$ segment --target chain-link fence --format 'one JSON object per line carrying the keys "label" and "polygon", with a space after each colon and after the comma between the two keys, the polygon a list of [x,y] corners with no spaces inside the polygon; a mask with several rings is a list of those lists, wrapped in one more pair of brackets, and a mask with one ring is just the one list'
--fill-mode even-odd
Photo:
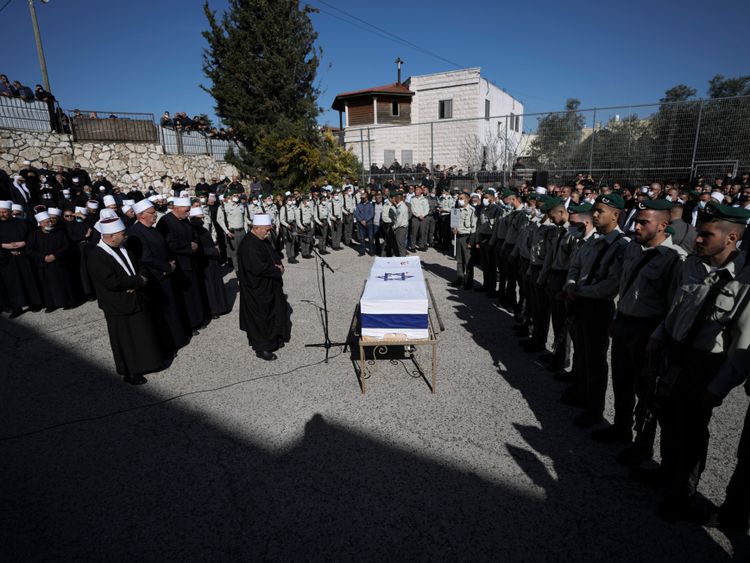
{"label": "chain-link fence", "polygon": [[508,185],[518,181],[531,179],[534,171],[548,171],[550,182],[560,183],[572,180],[580,173],[591,177],[597,185],[617,183],[639,185],[655,180],[691,181],[699,177],[712,178],[750,169],[750,96],[729,98],[585,109],[572,108],[561,112],[499,116],[465,120],[443,120],[420,124],[347,128],[344,137],[345,144],[360,160],[365,171],[362,180],[366,181],[368,174],[378,179],[406,177],[420,180],[428,170],[434,174],[445,171],[452,177]]}

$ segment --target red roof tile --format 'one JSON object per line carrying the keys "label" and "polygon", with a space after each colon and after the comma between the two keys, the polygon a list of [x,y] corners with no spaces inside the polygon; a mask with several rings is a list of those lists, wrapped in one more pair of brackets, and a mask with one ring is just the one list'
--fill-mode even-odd
{"label": "red roof tile", "polygon": [[343,110],[343,99],[348,98],[374,94],[390,94],[412,96],[415,94],[408,87],[403,84],[395,83],[390,84],[341,93],[336,96],[332,105],[332,109],[339,109]]}

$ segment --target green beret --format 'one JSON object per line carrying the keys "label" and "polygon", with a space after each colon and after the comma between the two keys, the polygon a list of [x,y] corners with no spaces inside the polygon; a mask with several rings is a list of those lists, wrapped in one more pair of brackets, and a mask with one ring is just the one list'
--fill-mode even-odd
{"label": "green beret", "polygon": [[489,193],[492,193],[493,195],[497,193],[495,189],[496,188],[490,187],[485,190]]}
{"label": "green beret", "polygon": [[539,199],[539,196],[535,193],[532,192],[532,193],[527,196],[527,201],[530,201]]}
{"label": "green beret", "polygon": [[673,206],[672,202],[665,199],[659,199],[651,200],[650,199],[639,201],[636,205],[637,209],[642,210],[651,210],[666,211],[671,210]]}
{"label": "green beret", "polygon": [[306,200],[310,200],[312,196],[311,195],[310,193],[306,193],[302,194],[302,199]]}
{"label": "green beret", "polygon": [[568,213],[590,213],[593,208],[592,204],[588,202],[583,202],[585,203],[579,205],[569,204],[568,209]]}
{"label": "green beret", "polygon": [[506,188],[502,190],[501,195],[502,199],[504,199],[511,196],[515,196],[518,194],[512,190],[508,188]]}
{"label": "green beret", "polygon": [[209,192],[208,191],[207,189],[196,189],[195,191],[195,195],[196,197],[207,196]]}
{"label": "green beret", "polygon": [[561,205],[564,205],[564,201],[560,198],[555,196],[542,196],[541,199],[543,209],[545,212],[550,211],[555,208]]}
{"label": "green beret", "polygon": [[619,210],[623,210],[625,206],[623,198],[617,194],[609,194],[605,195],[600,195],[596,198],[595,203],[600,203]]}
{"label": "green beret", "polygon": [[702,219],[721,220],[732,223],[741,224],[745,225],[750,217],[750,210],[742,207],[733,207],[721,204],[715,201],[711,201],[707,205],[704,210],[702,215]]}

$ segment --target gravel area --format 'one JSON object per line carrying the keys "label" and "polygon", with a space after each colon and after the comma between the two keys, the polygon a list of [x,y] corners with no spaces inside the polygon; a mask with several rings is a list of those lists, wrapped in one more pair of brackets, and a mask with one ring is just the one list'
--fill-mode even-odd
{"label": "gravel area", "polygon": [[[451,259],[432,250],[420,254],[447,330],[439,335],[437,393],[401,359],[377,361],[365,395],[361,395],[352,353],[333,348],[329,364],[322,363],[325,350],[304,345],[323,341],[316,260],[287,266],[285,285],[294,314],[292,340],[270,364],[256,358],[238,327],[238,307],[200,332],[167,370],[149,376],[147,386],[126,386],[115,373],[103,316],[94,302],[70,311],[27,314],[13,321],[0,319],[0,342],[5,358],[0,396],[1,524],[4,560],[118,561],[333,560],[713,561],[750,561],[750,537],[734,538],[691,524],[666,525],[655,516],[657,493],[631,480],[614,458],[619,448],[599,445],[571,423],[576,411],[557,402],[563,386],[517,344],[510,316],[482,294],[449,288],[456,268]],[[739,388],[715,412],[708,463],[700,489],[709,500],[720,504],[731,471],[748,399]],[[332,340],[345,340],[372,259],[347,249],[326,256],[337,273],[327,275]],[[429,367],[429,347],[416,353],[422,366]],[[233,296],[237,289],[232,274],[225,279]],[[611,419],[611,388],[607,416]]]}

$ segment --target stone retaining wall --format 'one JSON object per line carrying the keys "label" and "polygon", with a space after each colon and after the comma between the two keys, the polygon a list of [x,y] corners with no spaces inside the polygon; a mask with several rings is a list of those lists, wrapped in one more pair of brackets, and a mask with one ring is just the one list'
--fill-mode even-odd
{"label": "stone retaining wall", "polygon": [[148,143],[74,142],[71,135],[52,133],[11,130],[0,130],[0,167],[12,175],[24,167],[23,160],[31,160],[36,166],[45,160],[52,167],[59,165],[71,168],[76,161],[92,175],[101,170],[112,183],[128,186],[137,181],[146,187],[165,176],[187,178],[189,185],[195,185],[201,176],[207,178],[238,175],[237,169],[228,163],[217,162],[209,155],[165,155],[161,145]]}

